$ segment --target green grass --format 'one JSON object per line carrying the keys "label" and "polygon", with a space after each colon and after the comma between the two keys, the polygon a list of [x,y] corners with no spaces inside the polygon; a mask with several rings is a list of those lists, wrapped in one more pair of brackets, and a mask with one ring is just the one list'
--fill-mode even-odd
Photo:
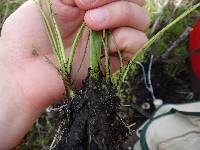
{"label": "green grass", "polygon": [[4,16],[3,17],[6,15],[7,16],[11,14],[12,12],[16,10],[16,8],[20,6],[25,0],[1,0],[0,3],[0,16]]}

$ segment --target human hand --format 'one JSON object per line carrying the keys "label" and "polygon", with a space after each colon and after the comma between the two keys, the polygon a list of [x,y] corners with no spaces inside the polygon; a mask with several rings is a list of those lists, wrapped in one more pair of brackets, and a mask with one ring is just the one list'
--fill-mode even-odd
{"label": "human hand", "polygon": [[[1,69],[0,79],[0,135],[5,135],[0,137],[0,149],[8,149],[17,145],[35,121],[44,110],[48,106],[52,103],[61,98],[64,92],[64,86],[54,67],[53,67],[45,61],[44,55],[53,60],[54,59],[41,17],[37,8],[32,0],[29,0],[7,19],[2,30],[2,35],[0,39],[0,71]],[[144,31],[149,26],[149,17],[141,6],[143,4],[143,0],[123,0],[125,1],[114,0],[52,0],[53,8],[56,15],[57,22],[61,31],[67,54],[69,54],[69,50],[76,33],[83,20],[86,22],[89,27],[95,30],[111,29],[118,45],[121,50],[124,57],[130,58],[138,48],[140,48],[147,40]],[[77,79],[77,84],[80,84],[81,80],[86,77],[89,65],[89,56],[87,52],[80,74],[77,72],[83,53],[87,39],[87,33],[86,31],[77,50],[77,54],[75,57],[73,67],[73,77]],[[115,71],[119,66],[119,62],[118,58],[112,55],[115,51],[115,47],[113,43],[110,43],[111,47],[111,56],[112,71]],[[38,48],[40,56],[31,54],[32,53],[33,47]]]}

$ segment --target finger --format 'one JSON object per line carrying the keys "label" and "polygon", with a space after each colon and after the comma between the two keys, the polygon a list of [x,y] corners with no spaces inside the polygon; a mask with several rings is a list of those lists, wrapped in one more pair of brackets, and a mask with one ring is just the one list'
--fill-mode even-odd
{"label": "finger", "polygon": [[[83,23],[83,17],[85,12],[80,10],[78,7],[72,6],[74,5],[72,1],[70,0],[66,1],[68,2],[64,2],[61,0],[51,0],[52,5],[53,9],[53,12],[55,15],[56,20],[63,37],[64,39],[67,35],[68,36],[76,30],[78,29],[81,23],[82,21]],[[47,13],[48,11],[45,1],[42,1],[43,8],[44,8]],[[47,14],[49,14],[48,12]]]}
{"label": "finger", "polygon": [[[110,3],[117,1],[120,1],[118,0],[75,0],[75,1],[78,6],[79,7],[84,10],[87,10],[99,7],[104,5]],[[141,6],[144,5],[144,0],[125,0],[127,1],[135,3]],[[66,1],[68,0],[64,0]]]}
{"label": "finger", "polygon": [[135,28],[142,31],[146,30],[147,28],[150,24],[150,18],[147,13],[145,9],[131,2],[125,1],[117,1],[95,9],[91,10],[90,10],[85,14],[85,18],[84,18],[86,22],[89,27],[95,30],[99,30],[111,28],[121,27],[126,26]]}
{"label": "finger", "polygon": [[117,48],[123,51],[122,52],[122,53],[126,52],[132,55],[148,41],[147,37],[144,32],[139,31],[135,29],[127,27],[120,27],[122,28],[118,28],[112,31],[112,34],[109,40],[110,45],[110,49],[111,53],[115,53],[117,49]]}

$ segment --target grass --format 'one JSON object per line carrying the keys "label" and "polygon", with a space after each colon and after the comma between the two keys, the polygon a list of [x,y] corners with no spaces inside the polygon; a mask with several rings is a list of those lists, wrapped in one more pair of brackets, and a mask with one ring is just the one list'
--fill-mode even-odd
{"label": "grass", "polygon": [[187,16],[193,12],[195,10],[200,7],[200,3],[199,3],[195,5],[182,13],[181,14],[180,16],[175,19],[175,20],[170,23],[156,34],[152,37],[149,40],[144,46],[143,48],[139,49],[135,55],[133,56],[126,69],[125,70],[124,74],[123,75],[122,81],[125,81],[131,67],[133,67],[134,64],[136,60],[139,60],[140,58],[139,59],[137,58],[142,56],[140,55],[144,55],[142,54],[151,47],[154,43],[155,42],[160,39],[162,35],[170,29],[172,28],[185,18]]}
{"label": "grass", "polygon": [[26,0],[1,0],[0,3],[0,31],[3,24],[4,20],[5,22],[6,17],[8,17],[11,13],[15,11],[17,7],[18,7]]}
{"label": "grass", "polygon": [[[54,135],[52,133],[54,126],[54,121],[50,119],[44,115],[38,120],[40,125],[42,126],[42,130],[38,132],[38,126],[36,123],[34,126],[31,130],[26,139],[22,144],[19,149],[38,149],[45,148],[41,145],[47,145],[49,144],[51,140],[50,135]],[[165,33],[164,34],[161,39],[159,36],[159,41],[155,47],[156,51],[157,51],[158,55],[162,54],[163,52],[167,47],[169,43],[174,41],[184,30],[187,26],[191,26],[194,24],[195,20],[195,16],[198,12],[197,10],[190,15],[182,20],[182,21],[175,25]],[[11,0],[13,1],[5,0],[1,0],[0,3],[0,10],[1,22],[3,22],[6,17],[10,14],[19,6],[25,1],[23,0]],[[162,2],[164,1],[158,0],[146,0],[147,4],[146,3],[146,7],[150,13],[150,15],[153,21],[152,20],[153,23],[159,13],[163,3]],[[186,56],[187,54],[188,42],[184,42],[173,52],[172,57],[179,56]],[[185,62],[179,61],[175,62],[177,63],[167,65],[167,66],[165,71],[169,74],[174,71],[174,68],[187,69],[187,67],[184,67]],[[187,0],[183,0],[182,2],[175,13],[175,16],[178,16],[188,9],[188,2]],[[172,1],[170,4],[164,11],[161,21],[164,22],[164,21],[166,17],[167,19],[170,14],[172,9],[175,5],[174,4],[175,1]],[[144,55],[139,57],[140,61],[142,61],[146,60],[146,56]],[[69,68],[67,72],[70,72],[70,62],[74,61],[72,60],[71,59],[68,63],[68,69]],[[76,43],[74,43],[74,51],[76,47]],[[62,65],[67,63],[68,62],[61,62]],[[78,40],[79,36],[77,39],[77,43],[79,41]],[[150,28],[148,32],[149,34],[150,32]],[[73,57],[73,52],[71,54]],[[134,75],[131,76],[134,77]]]}
{"label": "grass", "polygon": [[13,1],[9,0],[1,0],[0,3],[0,12],[1,16],[5,16],[6,14],[6,16],[10,14],[14,11],[16,10],[16,8],[20,6],[25,0],[11,0]]}
{"label": "grass", "polygon": [[[38,11],[40,11],[41,16],[43,19],[45,28],[48,35],[51,47],[53,52],[56,57],[59,64],[56,68],[58,68],[61,75],[62,76],[64,81],[67,79],[67,74],[69,74],[68,70],[71,70],[67,68],[67,61],[65,52],[65,48],[63,42],[60,31],[59,30],[58,26],[55,19],[53,11],[51,5],[52,5],[50,1],[49,0],[45,0],[47,8],[48,8],[48,15],[50,16],[50,20],[49,22],[48,17],[46,13],[44,12],[40,3],[40,1],[36,0],[34,0],[35,4],[38,8]],[[68,82],[67,80],[66,82]]]}
{"label": "grass", "polygon": [[101,37],[101,32],[95,31],[90,30],[90,40],[89,38],[90,44],[89,42],[90,48],[90,63],[91,73],[91,77],[92,77],[97,80],[99,79],[100,72],[101,58],[101,53],[100,55],[102,46]]}

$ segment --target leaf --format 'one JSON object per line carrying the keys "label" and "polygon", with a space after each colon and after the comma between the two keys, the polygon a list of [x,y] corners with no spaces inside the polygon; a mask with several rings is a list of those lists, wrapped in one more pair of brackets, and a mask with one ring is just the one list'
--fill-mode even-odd
{"label": "leaf", "polygon": [[90,30],[90,39],[89,43],[90,47],[90,66],[91,72],[90,72],[91,77],[92,77],[97,80],[99,77],[100,72],[101,56],[102,41],[101,40],[101,32],[97,32],[97,31]]}

